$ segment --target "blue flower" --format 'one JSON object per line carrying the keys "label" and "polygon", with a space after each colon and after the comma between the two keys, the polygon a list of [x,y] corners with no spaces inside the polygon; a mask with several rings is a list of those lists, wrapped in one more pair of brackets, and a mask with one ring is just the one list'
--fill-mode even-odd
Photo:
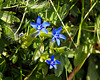
{"label": "blue flower", "polygon": [[19,35],[19,36],[23,36],[23,32],[22,31]]}
{"label": "blue flower", "polygon": [[64,39],[65,39],[67,38],[63,35],[58,33],[62,32],[61,31],[62,27],[60,27],[60,29],[59,27],[56,31],[54,27],[53,29],[53,32],[52,37],[53,35],[52,41],[56,41],[54,40],[56,39],[58,47],[60,45],[60,41],[59,38]]}
{"label": "blue flower", "polygon": [[55,64],[60,64],[60,62],[56,60],[55,62],[54,59],[54,54],[51,58],[51,61],[47,60],[46,59],[47,64],[51,64],[50,65],[49,69],[52,69],[54,67],[56,69],[57,69],[57,65]]}
{"label": "blue flower", "polygon": [[50,25],[51,24],[47,22],[43,22],[41,25],[41,18],[42,17],[38,16],[36,23],[30,23],[30,24],[33,28],[37,29],[37,33],[38,32],[36,36],[35,37],[39,35],[40,34],[40,30],[41,30],[47,34],[48,34],[48,32],[46,28],[46,27]]}

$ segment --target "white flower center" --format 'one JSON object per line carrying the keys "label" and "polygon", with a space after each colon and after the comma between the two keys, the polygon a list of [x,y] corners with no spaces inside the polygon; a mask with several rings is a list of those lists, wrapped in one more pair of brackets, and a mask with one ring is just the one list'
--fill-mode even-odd
{"label": "white flower center", "polygon": [[41,25],[38,25],[38,29],[40,30],[41,29]]}
{"label": "white flower center", "polygon": [[59,38],[59,34],[56,33],[54,36],[55,38]]}
{"label": "white flower center", "polygon": [[53,64],[53,61],[50,63]]}

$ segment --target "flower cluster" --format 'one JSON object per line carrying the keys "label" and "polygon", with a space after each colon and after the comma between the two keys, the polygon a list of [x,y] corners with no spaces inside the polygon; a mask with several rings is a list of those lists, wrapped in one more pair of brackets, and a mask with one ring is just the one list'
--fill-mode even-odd
{"label": "flower cluster", "polygon": [[[46,28],[46,27],[50,25],[51,24],[47,22],[43,22],[41,25],[41,17],[39,16],[36,21],[36,23],[30,23],[31,26],[36,29],[36,32],[39,32],[34,36],[36,37],[40,34],[40,30],[47,34],[48,34],[48,32]],[[58,28],[56,31],[54,27],[53,29],[52,38],[53,36],[52,41],[54,42],[56,40],[58,46],[60,46],[60,39],[58,38],[65,39],[67,38],[63,35],[58,33],[62,32],[61,31],[62,27]],[[56,60],[55,62],[54,59],[54,54],[51,58],[51,61],[47,60],[46,60],[48,65],[49,64],[50,64],[50,68],[51,70],[54,66],[55,69],[57,69],[57,65],[55,64],[60,64],[60,62]]]}

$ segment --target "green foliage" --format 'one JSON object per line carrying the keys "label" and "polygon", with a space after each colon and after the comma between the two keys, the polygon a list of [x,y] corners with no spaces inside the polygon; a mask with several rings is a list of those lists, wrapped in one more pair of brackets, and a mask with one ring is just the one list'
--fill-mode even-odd
{"label": "green foliage", "polygon": [[3,39],[0,39],[0,53],[2,53],[4,49],[4,44]]}
{"label": "green foliage", "polygon": [[[100,62],[99,64],[100,56],[100,5],[100,1],[96,0],[53,0],[53,5],[51,0],[0,0],[0,80],[53,80],[66,80],[70,78],[73,78],[73,80],[99,80],[100,78]],[[38,33],[36,29],[31,26],[30,23],[37,23],[36,20],[39,15],[43,21],[41,23],[45,22],[49,22],[50,24],[51,25],[45,28],[48,30],[48,34],[47,34],[42,31],[41,30],[39,36],[35,37]],[[52,40],[51,41],[52,37],[53,28],[57,29],[58,28],[62,26],[63,28],[60,33],[64,35],[67,39],[65,40],[60,39],[60,46],[57,45],[56,41],[56,39],[54,43]],[[50,65],[46,63],[46,60],[49,60],[52,55],[55,55],[55,59],[53,60],[57,60],[61,62],[61,64],[57,64],[57,69],[49,69]],[[22,33],[22,36],[18,35]]]}
{"label": "green foliage", "polygon": [[14,13],[6,11],[0,11],[0,19],[7,23],[8,23],[20,22],[20,20],[12,14],[14,14]]}
{"label": "green foliage", "polygon": [[55,79],[60,80],[62,79],[59,77],[57,77],[53,74],[49,75],[47,75],[46,80],[57,80]]}
{"label": "green foliage", "polygon": [[9,25],[8,26],[4,26],[4,30],[3,31],[5,34],[6,35],[10,37],[14,40],[14,33],[12,29],[11,29]]}
{"label": "green foliage", "polygon": [[97,19],[97,21],[95,25],[96,26],[95,29],[97,33],[98,42],[100,43],[100,14]]}
{"label": "green foliage", "polygon": [[[87,76],[87,80],[95,80],[93,79],[98,80],[100,79],[100,77],[99,74],[100,76],[99,70],[100,72],[99,68],[100,70],[100,65],[98,61],[97,62],[98,58],[97,59],[95,55],[93,56],[91,56],[89,60],[89,63]],[[100,55],[99,54],[99,56],[100,56]]]}
{"label": "green foliage", "polygon": [[[45,11],[49,6],[49,2],[45,1],[43,2],[42,2],[38,4],[36,4],[32,2],[32,4],[30,1],[30,5],[29,3],[28,7],[32,12],[34,11],[37,12]],[[36,0],[36,2],[37,2],[37,1]]]}

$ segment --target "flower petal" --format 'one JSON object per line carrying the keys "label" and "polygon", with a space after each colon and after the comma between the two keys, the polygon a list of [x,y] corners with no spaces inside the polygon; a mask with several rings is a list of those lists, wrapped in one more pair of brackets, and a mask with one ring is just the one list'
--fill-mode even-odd
{"label": "flower petal", "polygon": [[38,23],[36,24],[41,24],[41,17],[39,15],[36,22]]}
{"label": "flower petal", "polygon": [[60,40],[56,38],[57,44],[59,47],[60,45]]}
{"label": "flower petal", "polygon": [[46,28],[42,28],[41,30],[45,33],[48,34],[48,32]]}
{"label": "flower petal", "polygon": [[61,62],[56,60],[55,63],[56,64],[61,64]]}
{"label": "flower petal", "polygon": [[23,33],[20,33],[19,36],[23,36]]}
{"label": "flower petal", "polygon": [[46,60],[47,64],[50,64],[51,62],[52,61]]}
{"label": "flower petal", "polygon": [[66,37],[64,35],[60,34],[59,33],[59,38],[66,39]]}
{"label": "flower petal", "polygon": [[38,25],[35,23],[30,23],[31,26],[36,29]]}
{"label": "flower petal", "polygon": [[58,33],[58,35],[61,31],[62,27],[61,27],[57,29],[56,33]]}
{"label": "flower petal", "polygon": [[52,39],[53,43],[55,41],[55,37],[53,37]]}
{"label": "flower petal", "polygon": [[54,54],[51,58],[51,61],[54,61]]}
{"label": "flower petal", "polygon": [[55,69],[57,69],[57,65],[53,65]]}
{"label": "flower petal", "polygon": [[38,31],[38,33],[34,36],[37,37],[40,33],[40,31]]}
{"label": "flower petal", "polygon": [[47,22],[43,22],[42,25],[42,27],[46,27],[50,25],[51,24]]}
{"label": "flower petal", "polygon": [[56,33],[55,28],[53,28],[53,33],[55,36]]}
{"label": "flower petal", "polygon": [[49,69],[52,69],[53,67],[54,66],[50,65]]}

